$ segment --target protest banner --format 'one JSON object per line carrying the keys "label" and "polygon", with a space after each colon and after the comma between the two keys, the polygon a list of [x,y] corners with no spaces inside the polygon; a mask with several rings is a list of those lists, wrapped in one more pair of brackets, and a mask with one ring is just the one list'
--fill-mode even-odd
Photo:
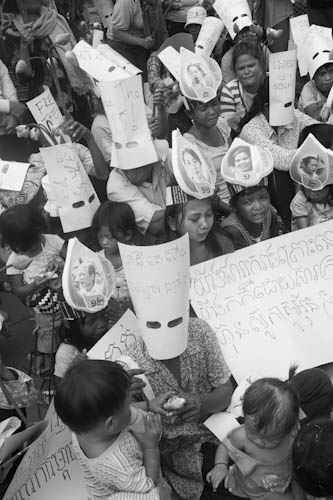
{"label": "protest banner", "polygon": [[296,50],[289,50],[291,51],[280,52],[271,54],[269,60],[269,72],[270,76],[269,83],[269,97],[270,101],[269,112],[269,122],[271,126],[282,126],[292,123],[294,119],[294,104],[295,96],[296,74]]}
{"label": "protest banner", "polygon": [[[47,130],[51,133],[57,128],[61,125],[64,119],[58,106],[49,88],[46,88],[41,94],[26,103],[31,113],[34,118],[36,123],[45,126]],[[44,135],[45,137],[50,144],[53,144],[51,140],[46,133]]]}
{"label": "protest banner", "polygon": [[333,294],[332,290],[333,276],[333,220],[281,236],[199,264],[191,268],[191,303],[198,316],[207,321],[216,333],[224,356],[237,382],[247,377],[248,373],[255,371],[260,376],[274,376],[287,378],[289,368],[292,363],[297,363],[300,370],[320,365],[332,361],[333,339],[331,332],[333,323]]}
{"label": "protest banner", "polygon": [[17,191],[21,191],[26,177],[27,172],[30,166],[30,163],[9,162],[0,160],[0,189],[6,190]]}

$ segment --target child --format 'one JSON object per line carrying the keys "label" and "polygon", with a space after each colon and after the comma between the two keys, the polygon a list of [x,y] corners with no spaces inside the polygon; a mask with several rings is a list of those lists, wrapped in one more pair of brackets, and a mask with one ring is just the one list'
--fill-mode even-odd
{"label": "child", "polygon": [[333,62],[330,62],[320,67],[315,73],[312,80],[306,83],[303,88],[299,100],[298,109],[302,111],[317,120],[321,120],[321,111],[327,100],[328,95],[333,84]]}
{"label": "child", "polygon": [[60,384],[54,399],[55,408],[62,421],[71,429],[74,452],[82,468],[90,496],[102,500],[107,500],[114,494],[121,491],[141,494],[136,498],[158,500],[159,496],[160,468],[159,443],[161,428],[158,417],[150,413],[146,413],[137,408],[131,407],[130,377],[120,365],[109,361],[99,360],[85,360],[74,364],[67,372]]}
{"label": "child", "polygon": [[[235,495],[253,500],[262,500],[266,499],[275,500],[292,499],[291,493],[287,490],[291,483],[291,455],[293,442],[297,432],[298,426],[299,405],[297,393],[289,381],[284,382],[276,378],[262,378],[251,384],[244,394],[243,404],[244,424],[230,432],[218,447],[215,456],[215,466],[206,476],[215,491],[224,479],[226,487]],[[235,464],[229,467],[229,458]]]}
{"label": "child", "polygon": [[200,200],[187,195],[188,203],[173,205],[166,208],[165,215],[166,231],[170,239],[188,233],[190,244],[190,264],[193,265],[203,262],[221,255],[229,253],[234,251],[234,247],[231,241],[217,225],[214,220],[213,208],[211,199],[207,198]]}
{"label": "child", "polygon": [[[31,304],[35,314],[35,320],[38,327],[38,336],[37,349],[43,356],[44,370],[49,371],[51,364],[52,354],[56,351],[58,340],[57,332],[61,322],[61,314],[56,303],[56,293],[52,288],[58,286],[59,275],[66,255],[66,244],[59,236],[47,234],[47,223],[42,213],[35,206],[28,205],[17,205],[8,209],[0,215],[0,229],[2,240],[2,246],[7,246],[13,251],[6,262],[13,267],[6,270],[13,287],[13,291],[17,296],[27,300],[27,305]],[[15,263],[20,257],[24,255],[27,259],[26,267],[22,270],[15,267]]]}
{"label": "child", "polygon": [[236,250],[268,239],[277,236],[279,231],[277,215],[270,203],[270,197],[268,189],[266,185],[262,184],[246,188],[236,185],[229,185],[229,189],[233,194],[230,201],[233,212],[223,220],[221,225],[225,230],[233,242]]}
{"label": "child", "polygon": [[333,493],[333,423],[331,419],[318,419],[303,426],[296,437],[293,448],[293,467],[296,480],[306,493],[315,497],[332,497]]}
{"label": "child", "polygon": [[297,192],[290,205],[292,216],[292,231],[293,231],[314,225],[333,219],[333,196],[332,186],[328,185],[321,189],[315,191],[301,186],[299,191]]}

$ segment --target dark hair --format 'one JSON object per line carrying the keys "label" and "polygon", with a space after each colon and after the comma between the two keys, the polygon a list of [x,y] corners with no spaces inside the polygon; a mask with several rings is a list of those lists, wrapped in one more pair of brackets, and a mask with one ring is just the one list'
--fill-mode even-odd
{"label": "dark hair", "polygon": [[[299,412],[299,402],[298,395],[290,380],[284,381],[277,378],[261,378],[250,385],[244,394],[243,407],[244,417],[249,416],[253,418],[254,427],[259,434],[270,436],[284,436],[291,432],[297,423]],[[290,370],[290,379],[294,373],[293,369]]]}
{"label": "dark hair", "polygon": [[[268,185],[263,184],[249,187],[231,195],[230,202],[231,207],[235,210],[237,209],[237,204],[238,200],[244,196],[248,196],[255,193],[259,191],[263,188],[267,188],[266,189],[269,195],[270,194]],[[232,185],[231,188],[232,190]]]}
{"label": "dark hair", "polygon": [[293,461],[294,476],[297,482],[305,492],[316,497],[324,497],[333,495],[333,422],[329,419],[319,419],[302,426],[296,437],[293,447],[292,457]]}
{"label": "dark hair", "polygon": [[246,124],[256,116],[260,114],[260,113],[264,113],[265,104],[269,104],[269,77],[266,77],[261,85],[258,90],[253,100],[252,105],[250,109],[243,118],[240,123],[239,128],[239,133]]}
{"label": "dark hair", "polygon": [[83,360],[72,365],[67,371],[60,383],[55,395],[54,402],[56,411],[62,421],[74,432],[79,434],[91,431],[101,422],[111,416],[115,415],[122,407],[127,397],[130,386],[130,378],[126,371],[118,364],[107,360]]}
{"label": "dark hair", "polygon": [[264,59],[262,47],[255,37],[255,39],[251,38],[245,36],[239,39],[239,41],[235,44],[233,54],[233,64],[234,70],[238,58],[243,55],[249,55],[253,57],[258,60],[262,70],[264,65],[263,62]]}
{"label": "dark hair", "polygon": [[13,251],[24,253],[37,244],[42,234],[48,232],[48,226],[46,218],[38,208],[30,204],[21,204],[9,208],[0,215],[0,231],[2,240],[1,241],[2,246],[9,246]]}
{"label": "dark hair", "polygon": [[90,336],[82,334],[82,330],[97,318],[95,317],[99,315],[104,311],[101,311],[97,313],[85,313],[85,316],[80,318],[75,318],[61,324],[59,332],[60,341],[70,344],[74,346],[80,351],[84,349],[90,350],[94,346],[101,336],[105,335],[105,332],[100,334],[98,339],[96,335]]}
{"label": "dark hair", "polygon": [[324,146],[324,147],[328,149],[332,147],[333,143],[333,125],[320,123],[316,123],[308,126],[303,129],[300,133],[298,145],[299,148],[304,142],[310,133]]}
{"label": "dark hair", "polygon": [[142,236],[140,234],[136,225],[135,216],[133,211],[129,204],[123,202],[105,201],[98,209],[93,217],[92,228],[96,236],[103,226],[107,227],[114,238],[118,241],[119,232],[125,233],[129,231],[132,231],[131,243],[136,244],[141,244]]}

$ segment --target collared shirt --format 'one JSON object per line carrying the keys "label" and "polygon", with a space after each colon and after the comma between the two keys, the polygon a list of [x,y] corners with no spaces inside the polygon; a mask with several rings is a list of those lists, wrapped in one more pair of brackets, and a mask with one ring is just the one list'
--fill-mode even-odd
{"label": "collared shirt", "polygon": [[165,164],[159,163],[153,166],[152,177],[152,183],[146,182],[139,186],[133,185],[126,177],[123,170],[118,169],[114,169],[110,174],[107,185],[107,196],[109,200],[119,202],[125,202],[129,204],[134,212],[137,226],[143,233],[147,230],[150,223],[155,212],[160,210],[164,210],[166,206],[166,187],[170,185],[173,177],[172,170],[171,155],[169,151]]}
{"label": "collared shirt", "polygon": [[259,146],[270,151],[274,160],[274,168],[283,171],[288,171],[292,160],[297,150],[300,133],[305,127],[319,122],[295,109],[295,114],[294,121],[289,125],[277,127],[276,129],[272,128],[268,121],[262,113],[259,114],[252,119],[243,128],[239,137],[248,143]]}

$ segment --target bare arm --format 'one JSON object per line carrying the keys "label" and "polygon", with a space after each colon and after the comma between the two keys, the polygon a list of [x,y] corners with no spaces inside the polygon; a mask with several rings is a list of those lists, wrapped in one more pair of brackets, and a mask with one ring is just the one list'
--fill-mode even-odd
{"label": "bare arm", "polygon": [[207,481],[211,483],[214,492],[223,480],[224,480],[228,473],[228,466],[229,458],[227,449],[223,443],[220,443],[217,448],[215,458],[215,464],[212,470],[208,472],[206,477]]}
{"label": "bare arm", "polygon": [[297,229],[301,229],[305,228],[309,226],[308,219],[307,217],[297,217],[299,218],[295,219],[295,223],[297,227]]}
{"label": "bare arm", "polygon": [[23,279],[21,274],[16,275],[9,275],[9,277],[13,287],[13,293],[19,297],[26,297],[37,291],[39,288],[43,288],[48,280],[45,278],[35,278],[34,282],[26,285],[23,283]]}

